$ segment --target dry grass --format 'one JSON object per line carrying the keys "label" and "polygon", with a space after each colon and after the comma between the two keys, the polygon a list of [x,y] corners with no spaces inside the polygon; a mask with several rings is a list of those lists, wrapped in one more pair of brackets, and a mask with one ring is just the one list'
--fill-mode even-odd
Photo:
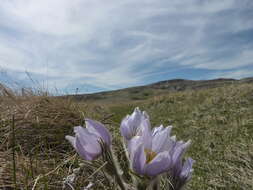
{"label": "dry grass", "polygon": [[80,163],[85,163],[79,171],[74,188],[79,189],[91,182],[95,183],[94,189],[115,189],[114,184],[109,182],[100,169],[96,171],[103,163],[98,159],[95,167],[88,162],[82,162],[64,138],[65,134],[72,134],[73,126],[82,125],[85,116],[105,123],[114,136],[114,147],[123,168],[127,168],[120,144],[119,123],[124,116],[132,111],[136,105],[145,110],[150,114],[153,125],[164,124],[170,124],[174,126],[173,133],[183,140],[192,139],[193,143],[187,154],[197,159],[194,176],[187,189],[253,189],[253,145],[253,84],[240,84],[198,91],[177,92],[155,97],[147,100],[135,102],[114,103],[99,105],[72,101],[74,100],[28,93],[24,96],[17,95],[9,89],[1,87],[0,98],[0,189],[14,189],[13,172],[11,118],[15,114],[15,155],[17,183],[18,189],[62,189],[63,179],[72,174],[74,169],[80,167]]}
{"label": "dry grass", "polygon": [[[61,189],[63,178],[69,175],[74,167],[78,167],[78,159],[69,159],[73,153],[73,150],[65,139],[65,134],[73,134],[73,126],[82,125],[84,117],[96,118],[105,122],[109,119],[110,115],[105,112],[99,106],[88,106],[85,104],[73,102],[71,99],[64,99],[56,97],[50,97],[43,95],[35,95],[31,93],[24,96],[18,96],[9,89],[2,87],[0,99],[0,150],[0,189],[10,189],[14,187],[13,174],[13,164],[12,155],[13,142],[11,126],[13,114],[15,117],[15,148],[16,153],[15,160],[16,164],[17,186],[21,189],[31,189],[36,182],[36,189]],[[91,173],[95,168],[86,173]]]}

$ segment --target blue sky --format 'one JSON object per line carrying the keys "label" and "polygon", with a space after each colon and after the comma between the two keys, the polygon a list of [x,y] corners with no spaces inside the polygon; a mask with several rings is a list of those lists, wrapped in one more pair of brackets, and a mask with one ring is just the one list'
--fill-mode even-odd
{"label": "blue sky", "polygon": [[[80,93],[88,93],[105,90],[110,90],[151,83],[157,81],[178,78],[198,80],[222,77],[227,78],[241,78],[253,76],[253,0],[137,0],[52,0],[2,0],[0,6],[0,81],[13,87],[34,86],[39,85],[52,91],[57,88],[59,93],[74,93],[77,87]],[[28,72],[33,81],[28,78]]]}

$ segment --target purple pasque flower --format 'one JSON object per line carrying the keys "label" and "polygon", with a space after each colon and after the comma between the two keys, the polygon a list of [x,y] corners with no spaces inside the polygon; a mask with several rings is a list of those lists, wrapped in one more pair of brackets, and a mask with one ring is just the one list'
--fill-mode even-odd
{"label": "purple pasque flower", "polygon": [[130,156],[131,163],[133,171],[140,175],[147,176],[153,178],[160,174],[165,172],[169,170],[171,166],[171,160],[170,151],[173,145],[173,143],[169,138],[171,127],[166,127],[160,126],[160,128],[155,129],[151,132],[149,125],[148,127],[149,123],[146,119],[142,124],[144,126],[142,136],[137,136],[130,140],[128,144],[128,148]]}
{"label": "purple pasque flower", "polygon": [[72,145],[78,153],[83,159],[91,161],[97,158],[102,154],[102,150],[101,143],[102,143],[107,146],[111,146],[111,136],[109,132],[104,125],[99,122],[89,119],[85,119],[86,128],[80,126],[74,127],[74,130],[75,136],[66,136],[66,138]]}
{"label": "purple pasque flower", "polygon": [[192,167],[195,162],[196,161],[191,158],[187,158],[183,164],[182,161],[182,160],[177,164],[176,169],[174,166],[172,169],[168,174],[168,177],[173,187],[173,189],[177,190],[181,190],[191,178],[193,171],[194,171]]}
{"label": "purple pasque flower", "polygon": [[191,158],[187,158],[183,164],[182,158],[183,160],[183,155],[189,146],[191,142],[191,141],[184,142],[182,141],[174,141],[174,144],[172,150],[171,148],[172,166],[168,173],[168,177],[170,181],[173,186],[173,189],[178,190],[182,189],[185,184],[190,180],[193,170],[192,168],[193,164],[195,161]]}
{"label": "purple pasque flower", "polygon": [[128,141],[135,136],[140,136],[141,132],[141,125],[143,120],[149,119],[149,117],[146,112],[143,112],[137,107],[131,115],[128,115],[122,120],[120,128],[121,135]]}
{"label": "purple pasque flower", "polygon": [[184,182],[184,184],[190,180],[192,173],[195,170],[192,167],[195,162],[195,160],[193,160],[193,159],[189,157],[189,158],[186,159],[183,165],[182,169],[180,173],[180,181]]}

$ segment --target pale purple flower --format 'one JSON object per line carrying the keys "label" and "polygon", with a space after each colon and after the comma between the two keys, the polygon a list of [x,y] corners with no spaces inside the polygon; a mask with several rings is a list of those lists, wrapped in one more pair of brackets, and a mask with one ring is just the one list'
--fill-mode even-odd
{"label": "pale purple flower", "polygon": [[[137,136],[130,140],[128,146],[132,168],[137,174],[150,177],[152,178],[156,176],[169,170],[171,166],[171,161],[170,150],[174,144],[169,139],[169,135],[172,127],[166,127],[160,126],[160,128],[154,129],[152,132],[148,126],[145,126],[143,132],[141,136]],[[143,126],[147,125],[148,121],[144,121]]]}
{"label": "pale purple flower", "polygon": [[191,158],[187,158],[183,165],[183,163],[182,158],[183,160],[183,155],[189,146],[191,142],[189,141],[188,140],[185,144],[183,141],[180,141],[176,142],[175,140],[173,147],[171,151],[172,161],[172,166],[169,171],[168,174],[169,179],[175,190],[180,190],[190,179],[193,171],[192,166],[195,161]]}
{"label": "pale purple flower", "polygon": [[187,158],[184,163],[182,169],[180,173],[180,179],[181,181],[185,181],[186,182],[190,180],[193,170],[193,168],[192,167],[195,162],[196,161],[191,158]]}
{"label": "pale purple flower", "polygon": [[169,179],[173,187],[173,189],[177,190],[181,190],[185,185],[191,178],[193,170],[193,168],[192,167],[195,162],[196,161],[191,158],[187,158],[183,164],[181,159],[177,164],[176,165],[176,166],[171,169],[171,170],[168,174]]}
{"label": "pale purple flower", "polygon": [[172,161],[173,165],[177,166],[177,162],[178,164],[181,159],[182,159],[183,155],[189,146],[190,146],[191,142],[189,139],[187,142],[180,141],[176,141],[176,137],[174,135],[173,138],[171,138],[173,141],[173,146],[170,152],[172,156]]}
{"label": "pale purple flower", "polygon": [[141,126],[143,120],[148,120],[149,118],[149,117],[146,112],[143,112],[137,107],[131,115],[128,115],[122,120],[120,128],[121,134],[124,138],[128,141],[135,136],[140,136],[141,134],[142,127]]}
{"label": "pale purple flower", "polygon": [[66,138],[72,145],[83,159],[91,161],[97,158],[102,154],[102,150],[101,143],[107,146],[111,146],[111,136],[109,132],[104,125],[99,122],[91,120],[92,119],[87,119],[85,120],[86,128],[80,126],[74,127],[74,129],[75,137],[71,136],[66,136]]}

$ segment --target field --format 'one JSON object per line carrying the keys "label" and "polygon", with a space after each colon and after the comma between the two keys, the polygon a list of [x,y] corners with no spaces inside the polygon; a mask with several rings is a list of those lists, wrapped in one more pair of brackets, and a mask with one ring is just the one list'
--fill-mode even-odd
{"label": "field", "polygon": [[[213,88],[169,92],[146,97],[145,93],[143,98],[132,99],[125,101],[79,101],[72,97],[52,97],[41,94],[28,93],[22,96],[17,95],[9,89],[2,88],[0,100],[0,189],[27,189],[62,189],[65,178],[73,173],[74,169],[79,168],[79,170],[75,170],[77,177],[74,183],[74,189],[80,189],[90,183],[94,184],[93,189],[115,189],[114,184],[109,182],[104,176],[103,169],[99,168],[104,164],[98,159],[94,165],[80,159],[73,149],[65,139],[65,135],[73,133],[73,126],[83,125],[83,118],[85,117],[97,120],[105,124],[111,132],[114,138],[114,149],[123,169],[127,168],[120,144],[119,126],[122,118],[133,111],[137,105],[142,110],[146,110],[150,116],[153,127],[160,124],[173,125],[173,134],[184,141],[191,139],[193,143],[186,154],[196,160],[193,177],[186,189],[201,190],[211,189],[248,190],[253,189],[253,83],[238,83],[224,85]],[[125,177],[129,178],[126,171]],[[66,189],[72,189],[66,185]]]}

